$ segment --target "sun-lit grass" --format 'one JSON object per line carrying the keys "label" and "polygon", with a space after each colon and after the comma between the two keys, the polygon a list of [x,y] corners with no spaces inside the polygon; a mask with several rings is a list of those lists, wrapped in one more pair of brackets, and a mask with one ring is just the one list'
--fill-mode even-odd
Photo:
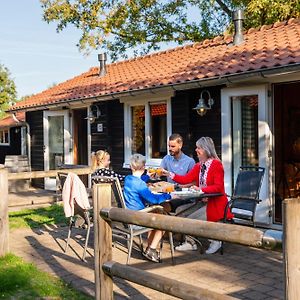
{"label": "sun-lit grass", "polygon": [[15,212],[9,212],[9,223],[10,229],[25,228],[37,228],[45,225],[62,224],[66,224],[66,219],[64,215],[63,208],[62,206],[56,204],[51,206],[43,208],[33,209],[26,209]]}
{"label": "sun-lit grass", "polygon": [[26,263],[20,258],[12,254],[8,254],[0,259],[0,299],[84,299],[93,299],[75,290],[58,278],[39,270],[31,263]]}

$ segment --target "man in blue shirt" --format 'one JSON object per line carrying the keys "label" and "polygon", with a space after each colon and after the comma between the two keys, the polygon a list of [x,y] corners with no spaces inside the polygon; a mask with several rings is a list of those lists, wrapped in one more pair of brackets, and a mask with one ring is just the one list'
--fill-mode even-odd
{"label": "man in blue shirt", "polygon": [[[183,175],[187,174],[193,167],[195,163],[194,159],[188,156],[182,152],[183,140],[182,136],[180,134],[174,133],[169,137],[168,142],[168,146],[169,154],[164,157],[162,161],[160,166],[164,169],[168,171],[176,174]],[[174,183],[174,181],[168,177],[168,182]]]}
{"label": "man in blue shirt", "polygon": [[[181,175],[185,175],[194,167],[195,163],[194,159],[188,156],[182,152],[183,140],[182,135],[175,133],[169,137],[168,142],[169,155],[166,155],[163,159],[161,163],[161,167],[165,170],[172,173]],[[189,241],[191,242],[186,242],[178,246],[174,248],[179,251],[192,250],[197,250],[197,244],[193,241]],[[184,210],[192,204],[187,204],[180,206],[176,212],[179,212],[180,210]],[[167,177],[168,182],[175,183],[170,177]]]}

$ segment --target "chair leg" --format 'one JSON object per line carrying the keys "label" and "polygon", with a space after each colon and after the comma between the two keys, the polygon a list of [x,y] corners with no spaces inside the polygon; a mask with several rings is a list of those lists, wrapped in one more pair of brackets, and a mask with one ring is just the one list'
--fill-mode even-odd
{"label": "chair leg", "polygon": [[68,235],[66,243],[66,246],[64,252],[66,252],[68,248],[69,244],[69,242],[70,238],[73,225],[73,218],[71,215],[69,222],[69,226]]}
{"label": "chair leg", "polygon": [[126,264],[129,264],[130,259],[132,250],[133,242],[133,237],[131,234],[128,238],[130,239],[127,241],[128,247],[128,253],[127,260]]}
{"label": "chair leg", "polygon": [[222,240],[221,243],[220,254],[223,255],[224,253],[224,243]]}
{"label": "chair leg", "polygon": [[172,263],[173,265],[175,264],[174,255],[174,248],[173,237],[173,233],[171,232],[169,232],[169,239],[171,254],[172,259]]}
{"label": "chair leg", "polygon": [[142,235],[139,235],[140,247],[141,253],[143,253],[144,252],[143,243]]}
{"label": "chair leg", "polygon": [[88,225],[86,237],[84,249],[83,256],[82,255],[82,260],[85,261],[86,253],[89,239],[90,231],[90,222]]}

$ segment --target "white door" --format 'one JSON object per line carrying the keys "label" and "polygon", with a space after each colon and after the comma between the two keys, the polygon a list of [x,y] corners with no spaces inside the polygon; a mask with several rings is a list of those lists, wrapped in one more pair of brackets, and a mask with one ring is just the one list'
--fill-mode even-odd
{"label": "white door", "polygon": [[231,194],[236,180],[240,165],[258,165],[265,168],[265,174],[260,193],[260,198],[263,201],[257,206],[256,215],[256,223],[270,224],[271,200],[270,182],[269,184],[271,160],[268,154],[271,148],[270,139],[271,134],[269,124],[267,89],[267,85],[258,85],[260,86],[233,88],[226,88],[221,91],[222,123],[222,159],[225,171],[225,185],[226,193]]}
{"label": "white door", "polygon": [[[68,111],[44,111],[44,167],[45,171],[58,169],[59,164],[66,164],[70,163],[70,142],[69,119],[69,115]],[[45,189],[52,190],[56,190],[56,179],[51,177],[45,178]]]}

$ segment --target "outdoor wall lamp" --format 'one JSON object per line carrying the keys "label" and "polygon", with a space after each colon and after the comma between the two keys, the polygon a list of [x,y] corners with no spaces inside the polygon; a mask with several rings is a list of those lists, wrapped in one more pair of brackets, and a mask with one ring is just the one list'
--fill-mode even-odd
{"label": "outdoor wall lamp", "polygon": [[[200,116],[204,116],[206,114],[207,110],[209,110],[211,109],[213,104],[214,104],[214,100],[212,99],[210,94],[208,90],[203,90],[200,95],[200,98],[198,103],[196,107],[192,108],[197,111],[197,112]],[[207,97],[207,104],[206,106],[204,95],[208,96]]]}
{"label": "outdoor wall lamp", "polygon": [[94,123],[96,119],[100,117],[101,116],[101,112],[99,106],[95,104],[91,105],[88,116],[84,119],[86,119],[90,121],[90,123]]}

